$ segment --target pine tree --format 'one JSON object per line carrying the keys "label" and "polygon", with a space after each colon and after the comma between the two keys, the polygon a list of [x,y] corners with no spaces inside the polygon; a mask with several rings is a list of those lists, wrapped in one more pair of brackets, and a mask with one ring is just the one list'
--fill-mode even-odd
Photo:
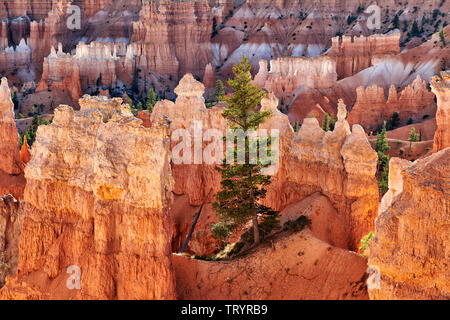
{"label": "pine tree", "polygon": [[217,101],[221,101],[222,99],[225,95],[225,87],[222,81],[221,80],[217,80],[216,82],[215,91],[215,96],[217,100]]}
{"label": "pine tree", "polygon": [[399,18],[397,14],[396,14],[393,20],[393,23],[395,29],[396,27],[396,30],[399,26]]}
{"label": "pine tree", "polygon": [[421,35],[420,34],[420,32],[417,21],[414,21],[413,26],[412,24],[411,34],[413,37]]}
{"label": "pine tree", "polygon": [[146,107],[150,114],[151,114],[155,105],[157,101],[157,97],[154,88],[150,88],[148,92],[147,93]]}
{"label": "pine tree", "polygon": [[325,113],[322,124],[322,128],[325,132],[330,131],[330,118],[328,114],[329,113]]}
{"label": "pine tree", "polygon": [[440,41],[442,42],[443,46],[446,46],[445,35],[444,31],[442,28],[441,31],[439,33]]}
{"label": "pine tree", "polygon": [[330,131],[334,131],[336,120],[334,114],[331,114],[330,119]]}
{"label": "pine tree", "polygon": [[382,195],[388,191],[389,162],[390,160],[390,156],[385,153],[391,149],[388,143],[387,136],[386,121],[384,123],[382,131],[378,134],[375,149],[378,155],[378,164],[377,162],[379,180],[378,178],[379,191]]}
{"label": "pine tree", "polygon": [[298,132],[299,130],[299,122],[297,121],[295,121],[293,128],[294,132]]}
{"label": "pine tree", "polygon": [[412,149],[412,143],[420,141],[420,134],[415,132],[415,127],[413,127],[410,132],[408,140],[410,143],[410,152]]}
{"label": "pine tree", "polygon": [[[221,184],[222,190],[215,195],[216,200],[213,207],[220,222],[212,227],[213,234],[217,232],[222,240],[228,232],[232,232],[242,229],[248,222],[252,220],[253,236],[253,241],[256,246],[260,241],[260,231],[258,221],[259,215],[264,218],[277,215],[272,209],[260,204],[260,200],[264,199],[266,195],[265,187],[270,184],[271,177],[260,174],[264,166],[258,158],[257,164],[250,164],[250,148],[256,143],[245,137],[245,164],[229,164],[225,163],[216,169],[221,172],[222,178]],[[234,77],[227,82],[233,90],[233,96],[222,99],[227,105],[222,115],[227,121],[232,130],[241,130],[245,133],[251,130],[257,130],[260,124],[272,115],[272,111],[258,112],[258,107],[265,93],[255,85],[251,84],[252,78],[250,71],[252,67],[245,56],[240,64],[236,64],[233,68]],[[236,144],[230,154],[236,156],[238,150]]]}
{"label": "pine tree", "polygon": [[399,127],[400,121],[399,115],[398,112],[394,112],[391,118],[391,120],[389,126],[391,129],[395,129]]}

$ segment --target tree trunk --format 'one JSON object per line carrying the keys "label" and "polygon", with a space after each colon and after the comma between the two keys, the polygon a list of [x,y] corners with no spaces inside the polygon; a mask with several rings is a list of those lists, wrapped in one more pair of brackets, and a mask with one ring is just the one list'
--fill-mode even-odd
{"label": "tree trunk", "polygon": [[253,218],[253,222],[254,240],[254,244],[257,245],[260,243],[260,236],[258,222],[258,220],[256,214]]}

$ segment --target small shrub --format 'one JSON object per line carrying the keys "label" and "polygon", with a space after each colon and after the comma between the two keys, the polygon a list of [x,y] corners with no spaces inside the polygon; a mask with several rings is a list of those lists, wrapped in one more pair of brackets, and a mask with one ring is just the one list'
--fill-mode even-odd
{"label": "small shrub", "polygon": [[285,223],[284,228],[294,233],[297,233],[301,231],[306,227],[311,225],[312,224],[312,220],[308,217],[304,215],[302,215],[296,220],[289,220],[289,221]]}
{"label": "small shrub", "polygon": [[10,269],[10,266],[7,262],[6,264],[6,259],[4,255],[4,252],[1,252],[0,255],[0,277],[4,274]]}
{"label": "small shrub", "polygon": [[374,233],[372,232],[371,232],[365,236],[361,240],[361,245],[359,249],[362,255],[365,256],[364,254],[368,247],[371,241],[374,237]]}

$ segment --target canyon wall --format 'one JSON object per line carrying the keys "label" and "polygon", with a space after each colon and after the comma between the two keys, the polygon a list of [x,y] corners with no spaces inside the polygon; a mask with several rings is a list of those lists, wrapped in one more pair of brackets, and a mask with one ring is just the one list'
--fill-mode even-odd
{"label": "canyon wall", "polygon": [[448,300],[450,296],[450,281],[449,266],[450,256],[448,232],[450,205],[450,197],[448,164],[450,163],[450,147],[427,158],[418,160],[403,168],[401,183],[396,182],[395,189],[402,188],[393,192],[397,194],[393,199],[391,205],[376,219],[375,238],[370,242],[369,266],[373,273],[368,281],[369,294],[371,299],[439,299]]}
{"label": "canyon wall", "polygon": [[442,72],[441,77],[435,77],[431,83],[431,87],[437,98],[438,108],[436,115],[437,129],[435,134],[434,145],[434,152],[437,152],[446,148],[450,146],[450,79],[450,71],[445,71],[447,72]]}
{"label": "canyon wall", "polygon": [[[156,121],[151,128],[143,128],[141,120],[134,118],[120,98],[111,99],[85,96],[80,101],[81,110],[76,112],[70,107],[62,105],[55,110],[55,116],[51,125],[39,127],[36,140],[32,150],[32,159],[27,165],[25,172],[27,182],[24,199],[27,207],[21,233],[17,275],[7,278],[7,284],[0,292],[0,298],[7,299],[170,299],[175,298],[174,276],[172,271],[170,242],[172,236],[173,220],[168,210],[173,182],[170,167],[168,124],[166,120]],[[81,278],[80,287],[70,291],[69,276],[73,269]]]}
{"label": "canyon wall", "polygon": [[133,34],[127,56],[131,59],[136,59],[137,66],[143,70],[142,76],[147,79],[149,70],[160,74],[171,75],[177,78],[188,72],[201,76],[207,64],[212,61],[211,52],[212,13],[208,1],[180,2],[163,1],[161,2],[145,2],[139,14],[139,20],[133,24]]}
{"label": "canyon wall", "polygon": [[381,34],[372,35],[368,37],[361,36],[357,37],[348,36],[336,37],[332,38],[332,45],[331,50],[328,54],[336,63],[337,69],[336,69],[339,79],[342,79],[354,75],[363,70],[374,65],[391,58],[400,53],[400,40],[401,34],[398,29],[385,35]]}
{"label": "canyon wall", "polygon": [[331,59],[325,56],[320,56],[315,58],[293,57],[285,57],[270,61],[270,70],[268,70],[267,60],[261,60],[259,63],[259,71],[254,80],[254,83],[261,87],[274,92],[278,98],[282,101],[281,105],[289,104],[295,96],[296,91],[302,87],[315,88],[329,88],[336,84],[337,79],[336,68],[336,63]]}
{"label": "canyon wall", "polygon": [[388,97],[386,101],[384,88],[376,85],[365,87],[358,87],[356,91],[357,96],[356,101],[349,115],[348,120],[350,124],[361,124],[367,133],[376,131],[382,126],[384,121],[390,121],[395,111],[398,114],[399,126],[403,126],[408,124],[408,122],[421,122],[425,119],[434,117],[436,113],[435,95],[427,89],[427,83],[418,76],[411,85],[398,92],[394,85],[390,86]]}

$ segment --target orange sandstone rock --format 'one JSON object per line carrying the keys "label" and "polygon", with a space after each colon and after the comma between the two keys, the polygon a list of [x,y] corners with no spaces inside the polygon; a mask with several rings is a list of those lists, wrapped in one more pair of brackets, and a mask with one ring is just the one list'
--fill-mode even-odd
{"label": "orange sandstone rock", "polygon": [[437,77],[432,80],[431,84],[432,90],[436,95],[438,102],[438,110],[436,115],[437,129],[435,134],[434,145],[434,152],[437,152],[446,148],[450,146],[450,79],[450,72],[449,71],[445,72],[442,72],[441,78]]}
{"label": "orange sandstone rock", "polygon": [[284,233],[278,236],[269,243],[249,253],[245,256],[231,261],[220,261],[216,262],[196,260],[180,255],[174,255],[173,259],[176,278],[177,295],[179,299],[187,300],[214,299],[236,300],[283,299],[301,300],[306,299],[338,299],[353,300],[368,299],[365,282],[366,260],[358,254],[334,247],[312,236],[310,232],[304,231],[297,234]]}
{"label": "orange sandstone rock", "polygon": [[371,299],[450,299],[449,239],[447,227],[450,223],[449,209],[450,205],[450,178],[448,167],[450,160],[450,147],[427,158],[415,161],[412,165],[406,166],[402,172],[403,180],[402,190],[397,190],[400,184],[395,183],[393,193],[397,194],[388,208],[376,219],[375,237],[370,244],[369,266],[374,272],[369,281],[369,294]]}
{"label": "orange sandstone rock", "polygon": [[23,192],[25,185],[25,180],[23,174],[23,164],[20,158],[20,148],[19,137],[14,119],[14,105],[11,99],[11,93],[8,85],[8,81],[6,78],[2,78],[0,88],[0,196],[6,194],[12,194],[18,199],[22,198]]}
{"label": "orange sandstone rock", "polygon": [[24,135],[23,140],[23,144],[20,151],[20,160],[24,163],[26,164],[27,163],[31,160],[31,155],[27,141],[26,135]]}
{"label": "orange sandstone rock", "polygon": [[[22,287],[28,287],[32,298],[109,299],[171,299],[175,297],[174,277],[171,265],[171,243],[173,220],[168,210],[171,199],[172,182],[167,123],[155,121],[151,128],[143,128],[141,120],[134,118],[120,98],[110,99],[85,96],[80,102],[81,110],[76,112],[69,106],[57,107],[52,125],[39,127],[31,159],[25,170],[27,181],[25,200],[28,205],[22,228],[17,275],[7,280],[7,284],[0,292],[0,298],[24,298]],[[81,273],[80,289],[71,290],[65,285],[69,276],[67,268],[75,265]]]}

